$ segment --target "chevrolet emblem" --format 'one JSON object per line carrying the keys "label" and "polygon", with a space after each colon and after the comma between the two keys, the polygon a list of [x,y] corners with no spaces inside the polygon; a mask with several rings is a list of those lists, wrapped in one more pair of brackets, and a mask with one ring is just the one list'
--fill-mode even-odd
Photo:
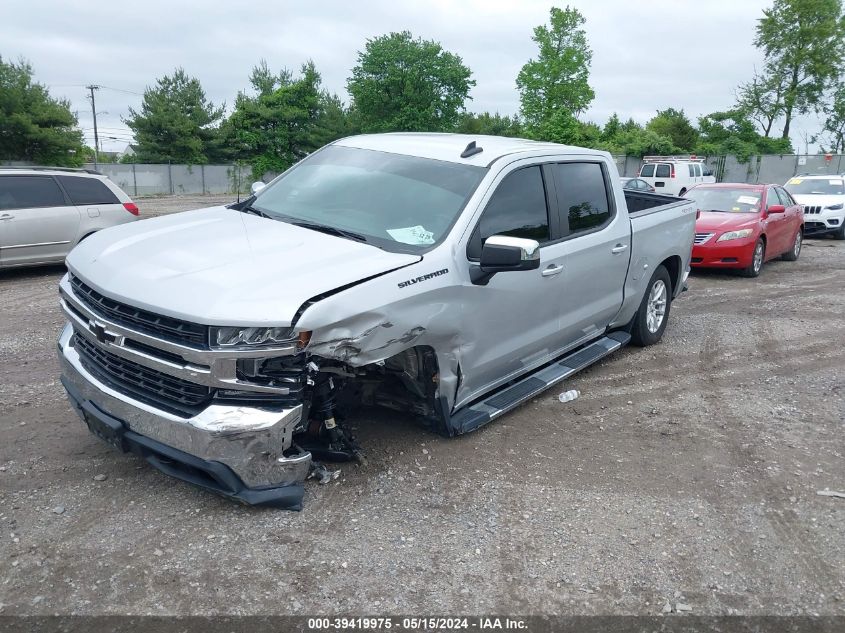
{"label": "chevrolet emblem", "polygon": [[89,328],[96,338],[101,344],[107,344],[115,342],[116,337],[106,332],[105,326],[92,320],[89,324]]}

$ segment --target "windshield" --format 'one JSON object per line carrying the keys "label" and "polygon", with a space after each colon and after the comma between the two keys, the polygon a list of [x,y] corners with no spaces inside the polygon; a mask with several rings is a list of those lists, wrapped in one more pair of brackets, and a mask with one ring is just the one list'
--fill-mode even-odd
{"label": "windshield", "polygon": [[762,192],[751,189],[743,188],[732,189],[728,188],[700,188],[696,187],[687,192],[686,197],[693,199],[697,204],[698,209],[702,211],[708,211],[738,213],[750,213],[759,212]]}
{"label": "windshield", "polygon": [[440,241],[446,234],[486,172],[485,168],[383,152],[338,146],[330,146],[307,158],[261,192],[251,206],[273,218],[293,223],[317,225],[334,230],[348,232],[356,237],[386,250],[414,252],[426,249]]}
{"label": "windshield", "polygon": [[845,195],[845,186],[843,186],[843,179],[839,178],[822,179],[818,178],[811,179],[793,178],[785,186],[788,192],[794,195],[810,194],[825,195]]}

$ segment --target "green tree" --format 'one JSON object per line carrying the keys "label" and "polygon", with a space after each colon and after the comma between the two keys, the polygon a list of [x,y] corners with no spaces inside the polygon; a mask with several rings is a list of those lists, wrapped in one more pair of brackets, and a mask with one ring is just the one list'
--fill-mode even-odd
{"label": "green tree", "polygon": [[188,76],[182,68],[177,68],[173,75],[157,79],[155,86],[145,90],[140,112],[129,107],[129,117],[124,121],[136,136],[136,162],[147,163],[173,162],[178,163],[203,164],[219,160],[224,153],[219,137],[218,128],[224,113],[224,106],[217,107],[207,100],[199,80]]}
{"label": "green tree", "polygon": [[820,109],[822,96],[829,85],[837,76],[842,66],[845,25],[841,0],[774,0],[772,8],[764,10],[764,17],[758,21],[754,44],[764,52],[766,76],[783,78],[782,108],[784,123],[781,137],[788,140],[792,120],[796,114],[803,114]]}
{"label": "green tree", "polygon": [[475,85],[470,69],[465,66],[460,57],[446,50],[436,41],[415,39],[409,31],[402,31],[367,40],[364,51],[358,53],[357,64],[346,84],[362,129],[366,132],[405,131],[451,131],[457,123],[471,87]]}
{"label": "green tree", "polygon": [[833,91],[828,102],[824,108],[825,120],[822,131],[823,139],[822,149],[834,153],[845,153],[845,81],[840,81]]}
{"label": "green tree", "polygon": [[456,127],[455,131],[459,133],[481,135],[489,135],[511,137],[519,137],[522,133],[522,127],[518,117],[503,116],[498,113],[491,114],[487,111],[480,114],[468,113],[462,114]]}
{"label": "green tree", "polygon": [[682,151],[673,144],[672,139],[667,136],[656,133],[655,131],[638,127],[623,130],[616,139],[620,151],[613,152],[632,156],[659,155],[670,155]]}
{"label": "green tree", "polygon": [[319,147],[338,139],[359,133],[360,126],[355,113],[343,103],[338,95],[323,90],[320,94],[320,103],[319,114],[316,124],[316,137]]}
{"label": "green tree", "polygon": [[737,92],[737,109],[745,112],[747,117],[758,124],[764,136],[768,138],[771,134],[775,122],[782,116],[784,109],[784,95],[786,84],[786,79],[782,74],[768,75],[756,73],[751,81],[740,85]]}
{"label": "green tree", "polygon": [[[267,171],[281,172],[322,145],[327,139],[325,130],[330,126],[325,118],[327,107],[342,107],[338,101],[327,106],[328,95],[320,90],[321,78],[313,62],[309,61],[302,65],[300,77],[296,78],[286,69],[275,75],[268,68],[265,60],[253,69],[250,80],[256,94],[251,95],[241,92],[237,96],[234,110],[224,127],[224,137],[238,159],[244,159],[252,165],[254,177],[259,178]],[[319,126],[321,120],[327,125],[323,130]]]}
{"label": "green tree", "polygon": [[656,115],[646,125],[646,130],[651,131],[660,136],[669,138],[673,144],[683,152],[692,151],[698,142],[698,132],[686,116],[683,110],[676,110],[671,107],[664,110],[658,110]]}
{"label": "green tree", "polygon": [[623,131],[623,126],[616,112],[614,112],[603,127],[601,133],[601,142],[611,142]]}
{"label": "green tree", "polygon": [[520,70],[516,82],[520,94],[522,114],[529,128],[537,130],[545,125],[561,130],[572,125],[563,114],[575,115],[585,110],[596,95],[588,83],[592,53],[588,45],[585,31],[581,28],[586,21],[578,10],[568,7],[564,9],[552,8],[550,12],[550,25],[541,25],[535,28],[533,38],[539,49],[537,58],[529,60]]}
{"label": "green tree", "polygon": [[737,108],[731,110],[712,113],[699,118],[699,141],[695,148],[696,153],[702,155],[722,155],[729,154],[736,155],[741,162],[747,162],[753,154],[776,154],[791,153],[792,149],[789,139],[772,138],[759,134],[754,124],[743,109]]}
{"label": "green tree", "polygon": [[83,163],[83,140],[76,116],[71,112],[68,100],[52,98],[46,87],[33,81],[33,72],[29,63],[23,60],[16,62],[5,62],[0,56],[0,160],[27,161],[44,165],[77,166]]}

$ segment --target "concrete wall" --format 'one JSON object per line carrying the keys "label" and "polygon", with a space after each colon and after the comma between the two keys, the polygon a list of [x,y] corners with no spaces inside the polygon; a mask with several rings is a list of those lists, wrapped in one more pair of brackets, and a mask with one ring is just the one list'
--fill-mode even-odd
{"label": "concrete wall", "polygon": [[[246,165],[100,164],[97,169],[107,176],[131,196],[171,194],[217,194],[242,192],[248,194],[252,180],[252,168]],[[721,182],[783,183],[796,174],[840,174],[845,172],[845,155],[832,155],[828,161],[824,155],[772,155],[752,156],[747,163],[741,163],[734,155],[703,157]],[[614,155],[614,160],[621,176],[633,177],[637,175],[642,162],[640,158],[632,156]],[[0,165],[25,165],[26,163],[2,161]],[[278,174],[267,173],[263,181],[268,182]],[[86,168],[93,169],[93,164],[85,164]]]}
{"label": "concrete wall", "polygon": [[[768,184],[772,183],[783,184],[793,176],[801,174],[842,174],[845,170],[845,155],[832,155],[829,160],[823,155],[754,155],[745,163],[740,162],[735,155],[701,157],[717,176],[718,182],[764,183]],[[632,177],[637,174],[642,161],[635,157],[626,157],[624,172],[621,168],[620,175]]]}
{"label": "concrete wall", "polygon": [[[234,165],[188,165],[166,164],[99,164],[97,169],[113,181],[130,196],[138,196],[164,194],[215,194],[243,192],[248,192],[251,182],[251,167]],[[85,168],[94,169],[94,164],[85,164]]]}

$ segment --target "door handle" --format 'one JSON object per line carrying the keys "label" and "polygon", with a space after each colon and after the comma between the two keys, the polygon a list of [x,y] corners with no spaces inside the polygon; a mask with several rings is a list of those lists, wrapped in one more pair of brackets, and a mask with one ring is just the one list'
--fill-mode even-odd
{"label": "door handle", "polygon": [[623,244],[617,244],[614,248],[610,249],[613,254],[618,254],[624,252],[628,247],[627,245]]}
{"label": "door handle", "polygon": [[544,277],[548,277],[556,275],[560,273],[564,270],[563,266],[551,265],[542,271],[541,275]]}
{"label": "door handle", "polygon": [[3,214],[1,215],[0,216],[0,220],[10,220],[14,218],[14,216],[10,214]]}

